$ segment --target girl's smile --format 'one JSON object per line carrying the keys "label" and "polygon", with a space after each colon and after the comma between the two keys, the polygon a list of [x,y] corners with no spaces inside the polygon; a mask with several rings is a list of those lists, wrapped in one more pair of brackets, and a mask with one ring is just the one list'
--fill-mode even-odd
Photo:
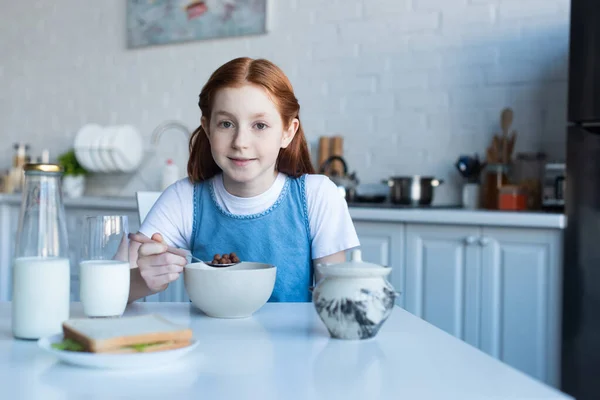
{"label": "girl's smile", "polygon": [[248,165],[252,162],[256,160],[257,159],[250,158],[232,157],[228,157],[236,166],[240,167],[244,167]]}

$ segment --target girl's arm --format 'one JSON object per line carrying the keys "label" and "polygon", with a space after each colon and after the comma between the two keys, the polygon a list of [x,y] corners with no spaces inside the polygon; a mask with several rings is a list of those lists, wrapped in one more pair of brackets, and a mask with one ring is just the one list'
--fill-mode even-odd
{"label": "girl's arm", "polygon": [[[191,223],[193,211],[193,185],[185,178],[172,185],[163,192],[146,217],[137,233],[130,235],[129,257],[130,263],[130,289],[129,302],[157,293],[166,289],[169,283],[177,279],[187,262],[186,258],[166,252],[166,244],[180,248],[186,248],[191,234]],[[140,243],[146,242],[150,237],[157,243]]]}
{"label": "girl's arm", "polygon": [[306,177],[307,203],[310,233],[312,240],[313,265],[346,262],[346,251],[361,246],[345,200],[340,194],[335,184],[328,177],[321,175],[310,175]]}
{"label": "girl's arm", "polygon": [[313,265],[322,264],[326,264],[341,263],[346,261],[346,253],[344,251],[333,254],[313,260]]}
{"label": "girl's arm", "polygon": [[[331,264],[345,262],[346,260],[346,255],[344,251],[336,253],[320,258],[313,260],[313,267],[319,264]],[[322,278],[317,269],[313,268],[315,272],[314,283],[317,284]]]}

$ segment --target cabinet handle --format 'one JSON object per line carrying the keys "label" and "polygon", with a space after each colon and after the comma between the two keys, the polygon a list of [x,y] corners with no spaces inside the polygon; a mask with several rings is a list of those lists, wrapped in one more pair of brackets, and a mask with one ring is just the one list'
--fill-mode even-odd
{"label": "cabinet handle", "polygon": [[479,244],[482,246],[486,246],[490,243],[490,239],[486,237],[481,237],[479,240]]}
{"label": "cabinet handle", "polygon": [[475,243],[477,241],[476,237],[472,236],[467,236],[469,237],[465,238],[465,242],[467,245],[471,245]]}

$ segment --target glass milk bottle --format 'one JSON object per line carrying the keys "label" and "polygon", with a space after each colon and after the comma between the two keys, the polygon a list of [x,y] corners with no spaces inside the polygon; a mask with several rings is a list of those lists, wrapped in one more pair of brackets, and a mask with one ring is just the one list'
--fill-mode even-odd
{"label": "glass milk bottle", "polygon": [[70,294],[70,267],[64,209],[62,198],[61,184],[62,170],[58,165],[48,164],[25,164],[24,169],[24,182],[13,266],[12,309],[12,329],[14,337],[24,339],[37,339],[41,337],[62,332],[62,322],[69,318]]}

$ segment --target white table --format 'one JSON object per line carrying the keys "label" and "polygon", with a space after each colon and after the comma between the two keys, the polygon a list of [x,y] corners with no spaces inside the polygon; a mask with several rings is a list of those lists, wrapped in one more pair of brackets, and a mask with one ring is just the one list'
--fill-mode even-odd
{"label": "white table", "polygon": [[[329,399],[406,399],[461,399],[573,399],[522,374],[398,307],[375,338],[367,341],[343,341],[331,339],[311,304],[267,304],[250,319],[228,320],[208,318],[187,303],[135,303],[128,307],[127,315],[157,312],[176,322],[190,325],[200,343],[197,349],[176,364],[151,371],[110,371],[79,368],[58,362],[53,356],[38,349],[36,341],[14,340],[11,334],[10,303],[0,303],[0,399],[128,399],[255,399],[260,400]],[[81,304],[73,303],[71,316],[82,316]]]}

